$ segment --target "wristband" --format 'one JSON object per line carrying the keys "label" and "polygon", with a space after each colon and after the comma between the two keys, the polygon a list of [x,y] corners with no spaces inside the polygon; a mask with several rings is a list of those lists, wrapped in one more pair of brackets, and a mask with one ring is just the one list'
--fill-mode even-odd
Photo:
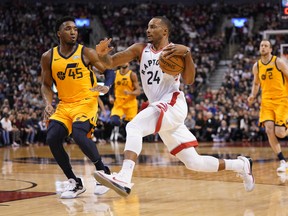
{"label": "wristband", "polygon": [[105,81],[104,80],[104,85],[109,87],[110,88],[114,83],[115,78],[115,74],[114,70],[108,69],[104,71]]}

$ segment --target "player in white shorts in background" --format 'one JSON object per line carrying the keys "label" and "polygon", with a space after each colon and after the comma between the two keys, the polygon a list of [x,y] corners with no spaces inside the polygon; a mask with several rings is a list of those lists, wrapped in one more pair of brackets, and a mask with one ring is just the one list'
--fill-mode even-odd
{"label": "player in white shorts in background", "polygon": [[176,156],[179,160],[183,162],[188,169],[196,171],[207,172],[216,172],[222,170],[231,170],[239,173],[243,180],[246,191],[252,191],[255,185],[255,181],[252,172],[252,160],[240,155],[237,159],[220,159],[210,156],[202,156],[197,153],[194,147],[198,146],[197,140],[184,124],[187,113],[187,106],[183,92],[179,90],[180,82],[180,75],[174,76],[163,73],[159,66],[158,61],[161,52],[165,50],[165,57],[168,58],[175,55],[183,56],[185,63],[185,67],[181,75],[184,84],[193,84],[195,77],[195,68],[191,53],[189,48],[183,45],[169,43],[169,36],[171,29],[171,22],[165,17],[158,16],[151,19],[148,25],[147,32],[148,43],[136,43],[132,45],[125,50],[117,53],[112,56],[107,54],[114,48],[108,47],[112,39],[106,39],[100,42],[96,47],[98,55],[112,68],[134,60],[140,61],[140,72],[143,89],[149,101],[149,106],[137,114],[135,118],[127,124],[126,128],[127,134],[122,168],[119,173],[109,175],[96,171],[94,175],[97,181],[114,190],[119,194],[123,196],[128,196],[134,183],[131,183],[135,163],[142,149],[142,137],[158,132],[162,140],[172,155]]}

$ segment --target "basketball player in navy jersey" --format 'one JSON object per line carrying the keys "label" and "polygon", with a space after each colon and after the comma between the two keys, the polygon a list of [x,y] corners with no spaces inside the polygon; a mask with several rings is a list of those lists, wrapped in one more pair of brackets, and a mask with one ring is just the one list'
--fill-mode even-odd
{"label": "basketball player in navy jersey", "polygon": [[188,130],[184,123],[187,113],[187,106],[183,92],[179,90],[180,80],[180,75],[173,76],[163,73],[158,63],[159,56],[164,50],[166,58],[176,55],[184,57],[185,63],[185,68],[181,75],[184,84],[193,84],[195,77],[195,67],[189,47],[182,45],[174,44],[169,41],[169,35],[171,32],[171,22],[165,17],[158,16],[151,19],[148,25],[147,34],[148,43],[136,43],[132,45],[125,50],[117,53],[112,56],[107,54],[114,48],[109,47],[110,39],[106,39],[100,42],[96,47],[97,53],[104,62],[112,68],[134,60],[138,60],[140,64],[140,72],[143,89],[149,101],[149,106],[137,114],[126,126],[127,135],[124,153],[124,159],[122,168],[118,174],[107,175],[102,172],[96,171],[94,175],[97,180],[104,185],[113,189],[119,194],[123,196],[128,196],[133,185],[131,182],[134,166],[142,148],[142,137],[155,133],[158,133],[172,155],[176,156],[179,160],[183,162],[188,169],[196,171],[207,172],[216,172],[222,170],[231,170],[239,173],[243,180],[246,191],[253,191],[255,183],[252,173],[252,160],[242,156],[232,160],[224,159],[220,159],[210,156],[200,156],[195,149],[198,144],[196,137]]}
{"label": "basketball player in navy jersey", "polygon": [[[44,112],[45,118],[48,122],[47,136],[46,141],[55,159],[68,179],[69,183],[60,198],[75,198],[86,190],[83,185],[81,179],[75,176],[71,166],[69,157],[63,146],[64,138],[71,134],[73,138],[83,152],[92,162],[98,170],[106,174],[110,174],[108,167],[104,166],[95,144],[87,136],[91,135],[96,124],[99,92],[106,93],[109,91],[109,87],[113,84],[115,77],[113,70],[106,70],[98,57],[97,52],[93,49],[84,46],[77,43],[78,31],[73,17],[63,17],[56,22],[56,31],[60,44],[44,53],[41,58],[42,78],[42,83],[41,90],[46,106]],[[105,75],[105,86],[97,85],[97,80],[91,66],[94,66]],[[53,93],[52,87],[53,82],[57,89],[60,102],[57,107],[55,112],[52,106]],[[102,194],[108,191],[109,188],[99,184],[95,188],[95,194]],[[90,90],[93,86],[95,91]]]}

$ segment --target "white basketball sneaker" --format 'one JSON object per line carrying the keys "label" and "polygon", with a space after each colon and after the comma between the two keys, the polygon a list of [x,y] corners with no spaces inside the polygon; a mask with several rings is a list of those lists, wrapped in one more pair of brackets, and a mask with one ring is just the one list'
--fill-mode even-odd
{"label": "white basketball sneaker", "polygon": [[277,175],[279,178],[280,183],[283,184],[287,181],[288,175],[287,177],[286,172],[277,172]]}
{"label": "white basketball sneaker", "polygon": [[86,190],[83,186],[82,182],[80,178],[77,178],[77,182],[73,179],[69,179],[64,191],[61,194],[60,198],[65,199],[71,199],[76,197],[81,194],[85,192]]}
{"label": "white basketball sneaker", "polygon": [[249,192],[253,190],[255,186],[255,180],[252,173],[252,163],[253,163],[251,158],[248,159],[248,158],[242,156],[238,156],[238,159],[242,160],[244,163],[244,167],[242,171],[238,173],[239,175],[243,180],[244,186],[246,191]]}
{"label": "white basketball sneaker", "polygon": [[287,164],[285,160],[281,160],[280,163],[279,167],[277,168],[277,172],[286,172],[287,166]]}
{"label": "white basketball sneaker", "polygon": [[114,173],[110,175],[106,174],[101,171],[96,171],[94,174],[95,179],[100,183],[103,185],[112,189],[120,195],[124,197],[126,197],[130,194],[132,186],[135,184],[128,182],[127,182],[120,177],[117,173]]}
{"label": "white basketball sneaker", "polygon": [[95,188],[94,190],[94,194],[97,195],[102,195],[108,192],[110,188],[103,185],[97,181],[96,182]]}

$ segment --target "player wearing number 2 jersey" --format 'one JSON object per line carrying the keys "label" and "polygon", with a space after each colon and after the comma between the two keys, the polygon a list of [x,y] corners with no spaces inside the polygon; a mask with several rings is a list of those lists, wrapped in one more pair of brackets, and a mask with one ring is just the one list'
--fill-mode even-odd
{"label": "player wearing number 2 jersey", "polygon": [[142,137],[158,132],[161,138],[171,154],[175,156],[184,163],[187,168],[191,170],[206,172],[216,172],[220,170],[232,170],[240,173],[244,180],[245,190],[252,191],[254,187],[254,179],[252,175],[252,161],[246,158],[241,156],[237,159],[231,160],[220,160],[211,156],[203,156],[198,154],[194,147],[198,145],[196,138],[187,128],[184,123],[187,113],[187,106],[183,92],[179,90],[180,75],[174,76],[163,73],[159,66],[158,58],[161,53],[165,51],[164,57],[168,58],[174,55],[182,56],[185,61],[185,66],[184,70],[181,74],[181,78],[185,84],[193,84],[195,77],[195,68],[189,48],[183,45],[170,43],[169,38],[171,31],[171,22],[165,17],[158,16],[151,19],[148,25],[147,32],[148,44],[142,43],[137,43],[129,47],[125,50],[117,53],[112,56],[106,54],[112,49],[109,46],[111,39],[103,40],[96,47],[99,56],[108,64],[114,67],[136,59],[140,61],[140,66],[141,82],[145,93],[149,101],[149,106],[138,113],[134,119],[128,123],[126,128],[127,134],[122,168],[118,174],[107,175],[96,171],[94,176],[101,183],[113,189],[119,194],[126,197],[130,192],[133,185],[131,181],[134,168],[135,162],[142,149]]}
{"label": "player wearing number 2 jersey", "polygon": [[[42,77],[42,83],[41,90],[46,105],[44,113],[48,124],[47,136],[46,141],[55,159],[69,180],[69,184],[65,190],[61,195],[61,198],[74,198],[85,191],[81,179],[76,177],[72,169],[68,155],[63,147],[64,138],[72,133],[73,138],[83,152],[93,163],[97,170],[110,174],[109,170],[103,163],[96,147],[92,140],[88,138],[95,125],[98,106],[98,99],[99,91],[107,94],[109,86],[113,84],[115,76],[113,70],[105,70],[105,68],[99,59],[96,51],[90,48],[85,47],[77,43],[78,32],[73,17],[64,17],[56,22],[56,32],[60,42],[59,46],[49,50],[43,54],[41,59]],[[98,86],[96,78],[92,70],[93,65],[105,75],[105,86]],[[54,82],[57,89],[60,102],[58,104],[55,112],[51,104],[53,95],[52,86]],[[109,188],[98,184],[95,189],[95,193],[100,194],[105,193]],[[93,92],[91,88],[98,91]]]}
{"label": "player wearing number 2 jersey", "polygon": [[251,94],[248,98],[248,103],[252,104],[257,95],[261,86],[261,100],[260,117],[259,121],[260,125],[264,126],[267,134],[270,145],[276,155],[277,155],[280,162],[280,166],[277,169],[278,172],[285,172],[287,167],[286,161],[282,153],[280,144],[277,138],[278,137],[282,138],[286,136],[288,132],[287,128],[288,124],[288,82],[288,68],[285,62],[281,59],[276,57],[271,54],[272,50],[271,43],[267,40],[262,40],[260,44],[260,52],[261,58],[254,64],[253,69],[254,78],[253,83]]}

